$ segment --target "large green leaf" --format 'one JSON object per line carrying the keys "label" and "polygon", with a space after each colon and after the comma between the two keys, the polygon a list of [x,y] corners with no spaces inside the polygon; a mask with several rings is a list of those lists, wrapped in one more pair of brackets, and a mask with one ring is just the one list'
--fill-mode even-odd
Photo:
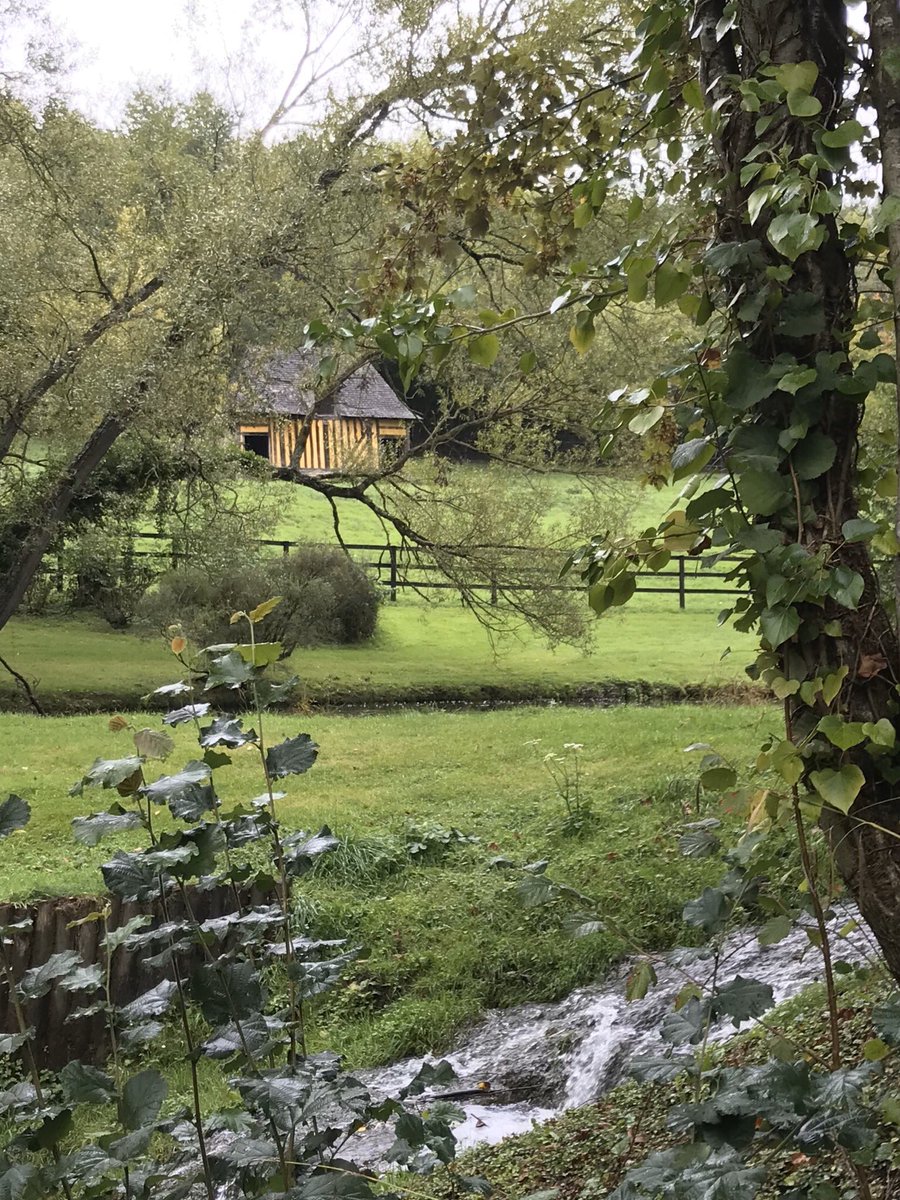
{"label": "large green leaf", "polygon": [[143,856],[122,851],[117,851],[109,862],[102,865],[101,869],[107,888],[124,899],[133,900],[146,900],[158,894],[157,868]]}
{"label": "large green leaf", "polygon": [[838,715],[828,715],[819,721],[817,728],[834,745],[843,750],[847,750],[867,739],[863,725],[858,722],[848,722]]}
{"label": "large green leaf", "polygon": [[82,1103],[99,1104],[106,1104],[115,1097],[116,1091],[114,1080],[103,1071],[75,1060],[64,1067],[58,1077],[65,1098],[69,1103],[78,1104]]}
{"label": "large green leaf", "polygon": [[683,909],[683,919],[686,924],[703,928],[707,933],[712,933],[721,928],[728,916],[730,909],[725,893],[719,888],[706,887],[698,898],[688,902]]}
{"label": "large green leaf", "polygon": [[220,686],[230,690],[237,689],[253,678],[254,668],[234,649],[223,655],[212,659],[204,688],[207,691]]}
{"label": "large green leaf", "polygon": [[833,464],[836,456],[836,445],[833,439],[819,431],[813,431],[794,447],[791,453],[791,462],[798,479],[811,480],[819,477],[829,470]]}
{"label": "large green leaf", "polygon": [[723,368],[728,380],[728,386],[725,397],[727,404],[738,411],[745,411],[753,407],[773,392],[777,386],[777,380],[770,373],[768,367],[742,347],[738,346],[730,352]]}
{"label": "large green leaf", "polygon": [[167,1083],[158,1070],[147,1069],[130,1078],[123,1087],[120,1108],[120,1118],[127,1129],[136,1130],[153,1124],[157,1118],[168,1091]]}
{"label": "large green leaf", "polygon": [[472,362],[481,367],[490,368],[496,360],[500,352],[501,344],[496,334],[490,333],[485,333],[468,340],[468,354]]}
{"label": "large green leaf", "polygon": [[847,814],[865,784],[865,776],[859,767],[854,764],[846,764],[838,770],[828,768],[810,773],[809,779],[816,791],[824,801],[832,807]]}
{"label": "large green leaf", "polygon": [[713,1009],[716,1014],[730,1017],[735,1026],[746,1020],[760,1016],[775,1004],[772,985],[737,975],[734,979],[720,987],[713,998]]}
{"label": "large green leaf", "polygon": [[24,972],[19,982],[17,990],[22,998],[28,1000],[36,999],[46,995],[55,984],[84,966],[81,956],[73,950],[66,950],[50,956],[45,963]]}
{"label": "large green leaf", "polygon": [[162,777],[143,787],[140,792],[155,804],[167,804],[175,817],[185,820],[198,820],[204,812],[212,811],[215,805],[215,794],[211,784],[211,768],[206,762],[191,760],[178,773]]}
{"label": "large green leaf", "polygon": [[98,786],[105,788],[117,787],[132,779],[141,769],[143,760],[137,756],[131,756],[114,760],[97,759],[81,780],[72,787],[69,794],[75,796],[80,795],[85,787]]}
{"label": "large green leaf", "polygon": [[763,611],[760,617],[760,626],[762,634],[771,647],[775,649],[793,636],[798,630],[800,626],[800,617],[795,607],[784,605],[777,605]]}
{"label": "large green leaf", "polygon": [[142,820],[139,812],[124,810],[117,812],[96,813],[86,817],[75,817],[72,822],[74,839],[84,845],[92,847],[98,845],[103,838],[111,834],[123,832],[142,826]]}
{"label": "large green leaf", "polygon": [[710,438],[704,437],[689,440],[678,445],[672,453],[672,464],[673,480],[677,481],[700,470],[709,463],[715,453],[715,442]]}
{"label": "large green leaf", "polygon": [[277,779],[293,774],[302,774],[309,770],[314,763],[318,753],[318,746],[308,734],[302,733],[268,749],[266,756],[266,765],[270,778]]}
{"label": "large green leaf", "polygon": [[218,746],[224,746],[234,749],[249,743],[254,743],[258,740],[255,730],[244,731],[241,719],[224,716],[219,716],[213,720],[211,725],[201,728],[199,738],[200,745],[206,748]]}
{"label": "large green leaf", "polygon": [[5,838],[26,826],[30,820],[31,810],[27,802],[16,794],[10,794],[7,799],[0,804],[0,839]]}
{"label": "large green leaf", "polygon": [[786,92],[799,91],[810,93],[818,78],[819,69],[816,63],[810,60],[780,64],[772,70],[772,75]]}
{"label": "large green leaf", "polygon": [[753,515],[770,516],[788,504],[791,498],[790,480],[773,469],[758,469],[753,468],[742,471],[738,486],[739,498],[747,512]]}
{"label": "large green leaf", "polygon": [[776,250],[786,258],[793,262],[801,255],[820,246],[825,236],[825,226],[814,214],[794,212],[796,213],[781,213],[773,219],[767,230],[768,239]]}

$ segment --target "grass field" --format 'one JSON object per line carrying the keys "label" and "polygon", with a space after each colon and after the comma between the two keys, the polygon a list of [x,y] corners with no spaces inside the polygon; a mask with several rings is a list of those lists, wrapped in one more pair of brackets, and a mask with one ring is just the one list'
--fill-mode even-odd
{"label": "grass field", "polygon": [[[595,896],[633,930],[635,941],[654,947],[685,937],[679,917],[683,901],[715,865],[681,858],[674,841],[678,826],[692,817],[694,760],[681,751],[689,742],[709,741],[741,766],[776,717],[765,707],[720,709],[693,706],[593,710],[561,707],[479,713],[403,713],[366,717],[271,718],[271,739],[307,730],[322,746],[316,767],[291,786],[282,810],[286,824],[311,830],[326,822],[349,842],[304,890],[318,933],[349,938],[368,952],[352,972],[354,984],[322,1018],[321,1037],[357,1062],[381,1060],[444,1044],[458,1026],[485,1007],[559,995],[599,974],[624,948],[606,934],[570,943],[543,910],[524,910],[514,891],[515,871],[489,869],[489,859],[502,854],[517,864],[550,857],[554,874]],[[0,847],[0,896],[89,893],[98,886],[97,869],[116,842],[92,850],[73,843],[71,817],[106,807],[110,792],[69,797],[68,787],[96,757],[128,753],[128,734],[111,735],[105,717],[39,718],[7,714],[0,718],[0,794],[20,793],[34,806],[32,824]],[[560,829],[564,810],[542,767],[541,754],[582,742],[585,789],[595,811],[583,838],[565,837]],[[419,867],[404,856],[409,823],[421,834],[455,828],[480,841],[451,849],[442,863]],[[243,800],[259,791],[258,765],[248,750],[218,776],[223,800]],[[189,734],[179,732],[173,770],[197,750]]]}
{"label": "grass field", "polygon": [[[429,604],[408,600],[382,606],[376,638],[362,645],[321,647],[296,652],[291,662],[312,701],[373,702],[425,696],[470,698],[476,701],[496,695],[551,696],[606,681],[645,680],[654,684],[721,685],[743,680],[755,639],[715,623],[720,604],[714,597],[695,597],[679,612],[676,596],[637,596],[626,609],[612,611],[596,622],[588,651],[567,645],[552,649],[537,635],[526,630],[494,639],[469,611],[451,603]],[[0,633],[0,652],[13,667],[36,683],[36,691],[51,711],[64,705],[67,711],[138,705],[140,697],[173,677],[175,665],[162,639],[113,631],[99,619],[17,618]],[[12,680],[0,672],[0,703],[22,703]]]}

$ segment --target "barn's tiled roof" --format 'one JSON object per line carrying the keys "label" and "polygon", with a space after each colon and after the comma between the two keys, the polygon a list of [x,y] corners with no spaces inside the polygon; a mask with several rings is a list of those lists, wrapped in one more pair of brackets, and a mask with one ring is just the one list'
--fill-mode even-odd
{"label": "barn's tiled roof", "polygon": [[[239,413],[305,417],[313,404],[314,394],[309,384],[313,366],[311,356],[305,351],[276,352],[247,361],[238,383],[236,408]],[[365,364],[346,379],[318,408],[319,415],[352,418],[415,420],[415,415],[370,364]]]}

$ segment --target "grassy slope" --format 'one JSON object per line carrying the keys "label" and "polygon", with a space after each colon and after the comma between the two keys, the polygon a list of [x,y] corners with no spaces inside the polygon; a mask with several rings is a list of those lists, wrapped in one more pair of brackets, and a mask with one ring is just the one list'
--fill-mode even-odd
{"label": "grassy slope", "polygon": [[[354,834],[355,848],[308,889],[319,930],[331,936],[348,936],[371,954],[354,969],[358,987],[344,994],[321,1036],[357,1061],[373,1061],[443,1044],[460,1023],[488,1006],[556,996],[597,975],[621,947],[601,936],[568,943],[543,910],[523,910],[506,871],[488,869],[487,860],[500,853],[519,863],[550,856],[556,874],[612,905],[642,943],[664,945],[681,937],[680,906],[710,867],[678,856],[672,834],[683,815],[682,800],[664,792],[667,779],[692,769],[679,747],[700,739],[711,741],[742,763],[773,718],[767,708],[721,710],[684,706],[658,709],[519,709],[506,712],[272,719],[272,738],[307,729],[323,746],[317,767],[290,787],[283,814],[289,825],[313,829],[326,821],[340,834]],[[113,799],[107,792],[71,799],[66,788],[95,757],[127,753],[127,735],[111,736],[102,717],[40,719],[7,715],[0,721],[0,795],[14,789],[32,801],[32,826],[0,847],[0,895],[92,891],[109,845],[92,851],[72,843],[70,819]],[[598,815],[585,839],[564,839],[558,832],[562,804],[553,796],[536,750],[524,744],[540,737],[542,752],[573,741],[585,743],[586,781]],[[391,870],[357,839],[376,837],[394,853],[408,820],[458,828],[481,839],[478,845],[455,850],[441,865]],[[249,752],[220,774],[220,791],[226,800],[244,799],[259,792],[258,772]],[[191,757],[191,737],[182,733],[173,764]]]}

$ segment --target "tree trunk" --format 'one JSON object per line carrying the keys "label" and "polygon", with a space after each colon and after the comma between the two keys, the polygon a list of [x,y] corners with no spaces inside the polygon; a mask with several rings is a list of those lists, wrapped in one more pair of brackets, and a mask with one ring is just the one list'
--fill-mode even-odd
{"label": "tree trunk", "polygon": [[[820,395],[816,427],[836,444],[835,461],[824,475],[801,486],[789,463],[782,468],[792,487],[796,503],[766,520],[789,542],[801,543],[811,555],[823,550],[831,567],[843,565],[861,576],[864,590],[855,611],[828,600],[824,609],[809,603],[797,605],[805,639],[796,636],[779,648],[783,675],[804,681],[845,668],[849,669],[836,705],[827,705],[820,692],[811,705],[794,696],[789,703],[793,738],[809,736],[821,717],[836,711],[847,721],[873,722],[897,713],[895,685],[900,678],[900,648],[880,595],[866,543],[846,541],[841,526],[858,516],[854,483],[862,402],[835,389]],[[718,240],[731,243],[758,239],[771,266],[784,265],[784,259],[772,250],[764,235],[777,210],[750,225],[746,203],[758,182],[739,183],[746,156],[761,139],[756,132],[757,113],[741,110],[726,74],[752,78],[764,64],[814,62],[820,71],[813,92],[822,105],[823,118],[837,122],[848,46],[844,6],[839,0],[747,0],[738,7],[738,24],[721,37],[724,0],[701,0],[697,10],[702,78],[710,104],[722,99],[727,116],[716,143],[725,182],[718,222]],[[832,747],[806,766],[810,769],[856,764],[864,773],[866,782],[847,816],[826,806],[822,821],[838,869],[883,950],[890,970],[900,980],[900,798],[866,748],[867,742],[844,753]],[[833,217],[824,217],[826,236],[820,247],[799,255],[783,288],[785,295],[814,296],[814,310],[825,315],[821,330],[789,337],[772,317],[740,324],[742,346],[768,366],[782,353],[814,366],[817,354],[845,354],[855,309],[855,272]],[[776,122],[762,135],[796,160],[815,151],[812,123],[792,116],[782,103]],[[777,391],[756,406],[757,422],[783,432],[791,426],[792,397]],[[758,269],[728,282],[731,290],[763,286],[766,274]],[[827,636],[823,627],[833,619],[841,622],[841,636]]]}
{"label": "tree trunk", "polygon": [[[895,0],[869,0],[867,11],[872,55],[871,91],[877,114],[880,146],[883,190],[885,196],[896,196],[900,202],[900,14]],[[890,223],[887,228],[891,277],[895,355],[898,365],[896,404],[897,427],[900,432],[900,219]],[[900,615],[900,556],[894,569],[895,621]],[[900,542],[900,488],[898,488],[895,512],[895,534]],[[900,479],[900,437],[898,437],[897,470]]]}
{"label": "tree trunk", "polygon": [[125,422],[117,417],[107,416],[93,432],[58,481],[44,504],[39,522],[35,522],[30,533],[0,579],[0,630],[16,612],[74,498],[85,485],[92,473],[124,430]]}

